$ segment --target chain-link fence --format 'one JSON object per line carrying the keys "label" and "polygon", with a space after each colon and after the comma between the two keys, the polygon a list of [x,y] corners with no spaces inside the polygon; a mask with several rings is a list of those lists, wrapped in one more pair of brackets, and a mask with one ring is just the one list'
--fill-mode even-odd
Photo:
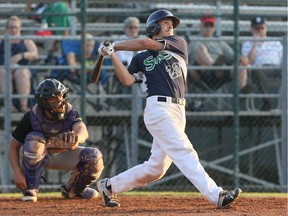
{"label": "chain-link fence", "polygon": [[[65,58],[65,42],[70,47],[78,46],[78,50],[84,49],[81,43],[87,43],[83,36],[87,32],[92,34],[96,42],[95,51],[102,40],[117,41],[123,33],[123,20],[129,16],[137,16],[141,21],[139,34],[145,36],[145,20],[151,12],[159,8],[166,8],[181,19],[181,25],[175,29],[176,34],[183,36],[188,41],[189,56],[186,115],[187,119],[186,133],[197,151],[202,164],[216,183],[224,187],[239,186],[247,191],[287,191],[287,2],[271,0],[241,1],[200,1],[172,3],[168,1],[149,2],[131,1],[125,4],[114,1],[71,1],[71,13],[73,20],[71,27],[49,27],[50,30],[69,30],[70,36],[53,35],[48,37],[35,36],[35,31],[39,30],[40,23],[28,17],[38,15],[33,12],[25,12],[26,5],[21,1],[10,4],[0,1],[7,9],[1,14],[0,31],[4,32],[6,19],[12,14],[22,18],[22,37],[0,36],[4,44],[5,61],[0,67],[9,71],[23,66],[10,65],[9,59],[10,53],[9,41],[16,38],[35,40],[40,52],[40,59],[25,66],[32,71],[29,105],[34,105],[33,91],[38,83],[55,72],[62,74],[75,68],[80,73],[77,82],[66,77],[60,77],[62,82],[70,88],[70,101],[80,111],[91,135],[85,145],[98,147],[104,155],[105,168],[102,177],[111,177],[137,164],[142,163],[149,158],[152,139],[143,122],[143,112],[145,105],[145,93],[142,85],[135,85],[131,88],[122,87],[115,75],[108,56],[105,60],[100,81],[97,85],[89,83],[89,71],[94,65],[85,65],[85,58],[81,58],[81,64],[77,66],[70,66],[58,60]],[[10,113],[11,105],[19,103],[19,99],[26,97],[22,94],[8,91],[12,74],[6,73],[6,90],[0,93],[1,103],[1,159],[1,179],[2,189],[14,190],[13,180],[8,158],[8,147],[11,133],[24,113]],[[264,55],[268,60],[268,64],[253,64],[253,60],[245,63],[243,46],[256,43],[263,45],[268,42],[273,44],[271,49],[282,49],[282,55],[280,64],[269,63],[269,58],[278,58],[270,55],[274,50]],[[160,180],[143,188],[151,190],[196,190],[173,164],[165,176]],[[47,179],[46,183],[41,184],[41,188],[54,190],[67,179],[70,173],[63,171],[45,171],[43,175]],[[227,47],[211,59],[212,63],[207,65],[197,62],[197,54],[193,53],[200,44],[217,49]],[[251,21],[255,17],[264,17],[267,28],[267,37],[261,39],[253,37]],[[204,15],[215,17],[215,26],[202,26],[200,19]],[[214,27],[213,37],[201,36],[203,29]],[[59,49],[52,53],[57,61],[48,61],[50,50]],[[250,52],[246,53],[248,59]]]}

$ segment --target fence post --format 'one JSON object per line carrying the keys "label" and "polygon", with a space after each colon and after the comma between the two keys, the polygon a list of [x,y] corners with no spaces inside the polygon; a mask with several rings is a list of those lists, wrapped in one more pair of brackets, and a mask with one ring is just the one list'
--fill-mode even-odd
{"label": "fence post", "polygon": [[86,87],[87,83],[86,66],[85,52],[86,46],[86,21],[87,23],[86,14],[87,4],[86,0],[81,0],[81,97],[80,99],[81,103],[80,108],[82,117],[84,122],[86,122]]}
{"label": "fence post", "polygon": [[9,188],[5,188],[11,183],[9,182],[10,178],[10,170],[9,159],[8,155],[10,139],[11,127],[11,120],[10,109],[12,100],[11,97],[12,94],[11,89],[11,84],[10,61],[11,51],[10,36],[6,34],[4,38],[4,51],[5,49],[4,61],[6,74],[5,75],[5,97],[4,102],[5,100],[5,105],[4,126],[4,141],[5,145],[4,156],[4,165],[5,163],[4,170],[4,174],[2,179],[3,191],[3,192],[7,192]]}
{"label": "fence post", "polygon": [[234,123],[234,172],[233,174],[234,186],[238,186],[239,184],[239,88],[238,79],[239,81],[238,74],[239,74],[238,69],[239,69],[238,64],[238,54],[239,24],[239,0],[234,0],[234,71],[233,76],[234,86],[233,91],[234,89],[234,119],[233,117]]}
{"label": "fence post", "polygon": [[[138,131],[139,123],[138,125],[139,119],[139,114],[142,109],[141,96],[138,91],[139,84],[136,84],[132,85],[132,96],[131,119],[131,134],[130,145],[131,149],[130,154],[131,161],[130,162],[131,167],[137,165],[138,163]],[[138,52],[134,52],[133,56],[135,56],[137,53]]]}
{"label": "fence post", "polygon": [[288,81],[287,70],[287,36],[283,36],[283,53],[282,74],[282,85],[281,83],[282,89],[281,95],[282,99],[282,104],[281,129],[282,127],[281,136],[281,159],[282,175],[282,179],[280,179],[280,183],[282,192],[287,192],[288,187],[287,189],[288,184],[287,179],[287,163],[288,165],[287,156],[287,146],[288,142],[287,135],[287,124],[288,108],[287,103],[288,99],[287,90],[287,85]]}

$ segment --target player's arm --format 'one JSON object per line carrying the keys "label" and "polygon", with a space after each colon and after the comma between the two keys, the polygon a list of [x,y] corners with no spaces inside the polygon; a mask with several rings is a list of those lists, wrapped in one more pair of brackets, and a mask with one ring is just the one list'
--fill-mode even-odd
{"label": "player's arm", "polygon": [[16,187],[23,191],[27,190],[26,179],[22,171],[20,164],[20,151],[21,147],[25,141],[25,139],[28,133],[32,131],[32,128],[30,118],[30,112],[27,112],[23,117],[13,132],[12,131],[11,140],[9,146],[8,155],[11,166],[12,167],[14,180]]}
{"label": "player's arm", "polygon": [[147,50],[151,50],[158,51],[163,49],[164,48],[164,44],[156,40],[154,40],[149,38],[145,38],[143,39],[138,39],[126,41],[120,42],[114,44],[114,50],[117,51],[123,50],[128,51],[136,51]]}
{"label": "player's arm", "polygon": [[[123,50],[130,51],[152,50],[156,51],[163,50],[165,43],[162,43],[156,40],[154,40],[149,38],[145,38],[143,39],[138,39],[120,42],[115,44],[114,46],[114,50],[117,51]],[[137,80],[137,78],[131,74],[129,72],[126,67],[115,53],[113,53],[109,56],[111,56],[112,63],[114,67],[116,75],[121,83],[126,87],[128,87],[135,83]]]}
{"label": "player's arm", "polygon": [[20,152],[21,144],[18,142],[12,137],[11,141],[9,145],[9,158],[10,164],[12,168],[14,176],[14,180],[16,187],[23,191],[27,190],[26,179],[22,171],[20,164]]}
{"label": "player's arm", "polygon": [[84,143],[87,139],[88,139],[89,135],[86,125],[82,120],[82,119],[79,113],[78,112],[77,110],[76,112],[76,119],[73,125],[72,126],[72,131],[74,131],[78,138],[78,144]]}
{"label": "player's arm", "polygon": [[[137,81],[137,78],[130,74],[126,67],[115,53],[114,51],[118,51],[122,50],[129,51],[153,50],[156,51],[163,50],[165,46],[165,42],[161,42],[148,38],[144,38],[146,39],[138,39],[126,41],[121,42],[113,44],[112,50],[114,50],[110,53],[107,53],[110,55],[114,69],[115,69],[115,73],[119,80],[125,87],[129,87]],[[108,47],[103,47],[102,51],[107,52]]]}
{"label": "player's arm", "polygon": [[113,53],[110,55],[115,72],[116,75],[120,82],[126,87],[128,87],[135,83],[136,80],[135,79],[133,75],[129,73],[129,72],[126,67],[120,59],[116,54],[117,53]]}
{"label": "player's arm", "polygon": [[84,143],[88,138],[89,136],[87,128],[85,124],[83,123],[85,122],[80,121],[78,122],[74,124],[73,123],[72,130],[74,131],[78,138],[78,144]]}

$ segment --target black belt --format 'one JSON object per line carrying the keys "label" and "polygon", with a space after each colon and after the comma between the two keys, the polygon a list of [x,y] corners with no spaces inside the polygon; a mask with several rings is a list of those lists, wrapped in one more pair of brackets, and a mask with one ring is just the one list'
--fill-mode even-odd
{"label": "black belt", "polygon": [[[185,98],[171,98],[171,102],[177,104],[181,105],[185,105]],[[167,97],[163,97],[159,96],[157,99],[158,102],[169,102]]]}

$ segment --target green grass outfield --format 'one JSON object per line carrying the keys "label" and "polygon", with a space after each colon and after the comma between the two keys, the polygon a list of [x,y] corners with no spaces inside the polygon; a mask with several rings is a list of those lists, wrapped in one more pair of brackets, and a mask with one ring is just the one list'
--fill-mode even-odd
{"label": "green grass outfield", "polygon": [[[132,196],[180,196],[202,196],[200,193],[196,192],[154,192],[156,191],[151,192],[147,192],[131,191],[132,192],[127,192],[118,194],[116,195],[123,196],[121,195]],[[286,193],[261,193],[247,192],[243,192],[240,197],[248,197],[246,198],[253,197],[265,198],[269,197],[286,198],[288,198],[288,194]],[[49,192],[47,193],[43,192],[42,194],[41,190],[38,195],[41,197],[46,197],[44,196],[53,197],[61,197],[61,196],[60,192]],[[2,193],[1,192],[0,197],[21,197],[21,193]]]}

